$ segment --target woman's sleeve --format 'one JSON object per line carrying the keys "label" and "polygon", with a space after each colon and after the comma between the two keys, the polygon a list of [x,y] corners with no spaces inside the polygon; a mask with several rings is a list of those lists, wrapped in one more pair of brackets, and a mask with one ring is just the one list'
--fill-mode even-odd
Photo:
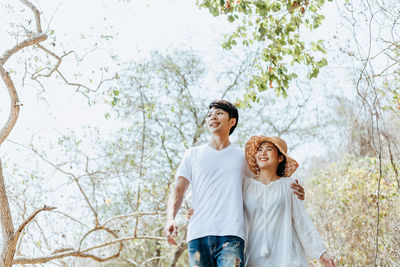
{"label": "woman's sleeve", "polygon": [[304,249],[307,255],[315,259],[319,259],[322,254],[327,250],[322,239],[314,225],[310,217],[306,211],[303,203],[295,194],[291,194],[292,204],[292,219],[295,230]]}

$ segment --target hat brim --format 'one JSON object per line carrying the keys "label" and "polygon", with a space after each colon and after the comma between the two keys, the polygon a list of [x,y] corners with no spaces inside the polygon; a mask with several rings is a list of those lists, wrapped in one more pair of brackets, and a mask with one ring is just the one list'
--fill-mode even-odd
{"label": "hat brim", "polygon": [[252,136],[246,144],[245,147],[245,157],[248,164],[249,168],[254,174],[258,174],[258,166],[256,160],[255,155],[260,145],[264,142],[269,142],[275,145],[280,152],[285,156],[286,160],[286,164],[284,174],[285,177],[289,177],[295,172],[299,165],[296,160],[295,160],[287,154],[276,138],[259,135],[260,136]]}

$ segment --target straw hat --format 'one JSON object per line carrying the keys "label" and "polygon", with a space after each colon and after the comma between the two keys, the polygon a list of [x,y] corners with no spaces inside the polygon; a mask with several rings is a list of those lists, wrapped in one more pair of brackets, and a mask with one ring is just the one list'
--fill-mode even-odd
{"label": "straw hat", "polygon": [[294,159],[287,155],[287,145],[285,141],[279,137],[273,136],[275,137],[270,137],[260,135],[256,136],[252,136],[246,144],[245,147],[245,156],[250,169],[254,174],[258,174],[259,170],[256,160],[255,155],[258,149],[263,142],[269,142],[275,145],[280,152],[285,156],[286,160],[286,164],[284,174],[285,177],[290,177],[295,171],[299,165]]}

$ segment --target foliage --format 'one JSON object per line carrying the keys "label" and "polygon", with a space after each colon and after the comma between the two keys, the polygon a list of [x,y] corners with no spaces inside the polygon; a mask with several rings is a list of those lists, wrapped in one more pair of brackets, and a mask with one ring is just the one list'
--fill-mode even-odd
{"label": "foliage", "polygon": [[257,100],[257,92],[261,92],[273,87],[277,93],[286,96],[290,82],[293,78],[297,78],[296,69],[303,65],[308,67],[308,78],[317,78],[320,68],[327,66],[327,61],[323,56],[325,49],[323,40],[313,41],[305,32],[314,30],[320,26],[324,18],[320,11],[326,0],[282,0],[270,1],[254,0],[250,1],[246,0],[233,1],[229,0],[197,0],[199,7],[207,8],[215,16],[224,15],[227,20],[238,25],[236,31],[226,36],[226,39],[222,46],[226,49],[230,49],[240,42],[244,47],[249,46],[260,47],[261,52],[255,62],[255,69],[252,74],[244,98],[237,104],[245,106]]}
{"label": "foliage", "polygon": [[[379,177],[379,162],[377,158],[368,157],[360,158],[348,157],[341,162],[318,170],[312,178],[306,202],[315,223],[328,246],[328,250],[334,257],[338,266],[369,266],[374,265],[375,243],[375,237],[377,222],[377,192]],[[380,210],[379,217],[379,244],[378,266],[396,266],[400,264],[400,238],[398,234],[400,229],[400,185],[395,178],[395,173],[391,164],[386,161],[382,167],[382,176],[380,184],[379,205]]]}

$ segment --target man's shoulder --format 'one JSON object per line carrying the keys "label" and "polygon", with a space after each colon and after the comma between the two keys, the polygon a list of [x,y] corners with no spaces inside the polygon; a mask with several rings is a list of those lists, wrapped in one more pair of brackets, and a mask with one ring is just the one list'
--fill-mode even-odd
{"label": "man's shoulder", "polygon": [[201,144],[194,146],[191,147],[186,150],[190,151],[198,151],[206,149],[206,148],[208,145],[206,142],[205,144]]}
{"label": "man's shoulder", "polygon": [[233,146],[231,151],[234,155],[235,153],[237,157],[243,157],[244,159],[245,154],[242,148],[236,144],[232,144],[232,146]]}
{"label": "man's shoulder", "polygon": [[199,153],[199,152],[204,150],[205,149],[206,149],[207,144],[201,144],[199,145],[198,145],[190,147],[185,150],[185,154],[191,155],[194,154]]}
{"label": "man's shoulder", "polygon": [[[209,152],[209,147],[208,143],[203,143],[205,144],[200,144],[186,149],[187,153],[197,153],[205,151],[205,152]],[[228,153],[237,154],[235,155],[240,156],[244,157],[244,152],[242,148],[241,148],[236,144],[231,143],[232,148],[227,151]]]}
{"label": "man's shoulder", "polygon": [[232,144],[233,148],[233,150],[244,155],[244,150],[237,144]]}

